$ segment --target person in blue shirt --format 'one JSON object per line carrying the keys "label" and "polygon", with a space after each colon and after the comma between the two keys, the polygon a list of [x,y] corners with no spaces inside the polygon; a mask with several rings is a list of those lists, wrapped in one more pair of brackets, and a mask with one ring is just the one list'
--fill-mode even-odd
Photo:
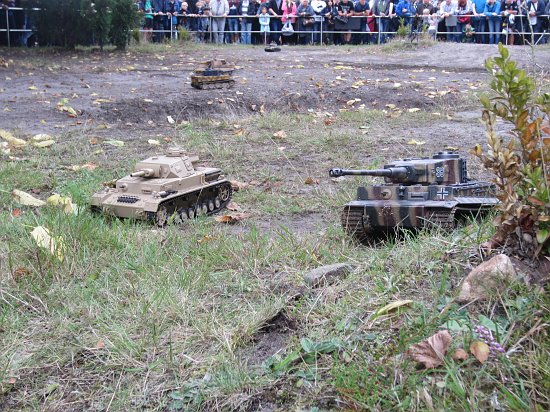
{"label": "person in blue shirt", "polygon": [[412,16],[413,16],[413,6],[409,0],[400,0],[396,8],[396,14],[399,18],[403,19],[406,26],[410,25]]}
{"label": "person in blue shirt", "polygon": [[475,38],[477,44],[486,43],[486,35],[481,33],[485,32],[486,20],[484,13],[486,2],[486,0],[472,0],[472,4],[473,12],[474,17],[472,17],[471,21],[473,28],[476,33]]}
{"label": "person in blue shirt", "polygon": [[498,44],[501,34],[501,23],[500,6],[500,2],[493,0],[487,0],[484,11],[484,14],[487,18],[488,27],[489,35],[489,44]]}

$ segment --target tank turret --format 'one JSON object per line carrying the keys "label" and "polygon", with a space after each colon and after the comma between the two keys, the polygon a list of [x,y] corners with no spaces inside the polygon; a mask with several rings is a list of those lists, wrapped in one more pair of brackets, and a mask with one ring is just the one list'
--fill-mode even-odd
{"label": "tank turret", "polygon": [[367,176],[384,177],[384,183],[357,187],[357,199],[346,204],[341,216],[343,228],[361,240],[381,234],[394,232],[396,228],[414,229],[433,224],[449,228],[454,227],[458,217],[464,213],[477,214],[494,206],[499,202],[495,195],[495,187],[492,183],[472,181],[468,178],[466,159],[454,152],[439,152],[430,158],[397,160],[385,165],[383,169],[359,170],[334,168],[329,171],[330,177],[351,176]]}
{"label": "tank turret", "polygon": [[220,211],[229,203],[232,192],[231,186],[219,168],[202,167],[193,165],[198,161],[198,157],[189,156],[180,148],[170,148],[162,155],[156,155],[137,163],[132,173],[116,181],[114,188],[106,188],[92,196],[91,203],[93,211],[101,211],[118,217],[155,220],[159,225],[164,225],[172,215],[181,220],[195,217],[199,214],[209,215]]}
{"label": "tank turret", "polygon": [[375,176],[384,177],[387,183],[410,185],[417,184],[427,185],[434,184],[446,184],[465,183],[468,181],[466,159],[460,157],[457,153],[447,152],[440,152],[431,158],[399,160],[387,165],[382,169],[368,170],[332,169],[328,172],[331,177],[336,177],[349,175],[370,176]]}

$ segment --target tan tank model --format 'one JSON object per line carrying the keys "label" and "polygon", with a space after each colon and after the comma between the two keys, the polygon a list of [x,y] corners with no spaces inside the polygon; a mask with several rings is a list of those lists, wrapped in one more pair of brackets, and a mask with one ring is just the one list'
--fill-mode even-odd
{"label": "tan tank model", "polygon": [[91,201],[92,210],[99,211],[118,217],[155,221],[158,225],[162,226],[168,222],[172,217],[178,220],[192,219],[199,215],[209,215],[220,211],[229,203],[232,193],[231,185],[225,178],[219,168],[198,167],[193,164],[198,161],[198,157],[188,157],[181,148],[171,148],[163,155],[154,156],[140,162],[135,167],[135,171],[128,176],[118,179],[114,188],[107,187],[93,195]]}
{"label": "tan tank model", "polygon": [[230,65],[223,59],[215,59],[204,63],[203,62],[203,67],[196,69],[194,73],[191,76],[191,86],[198,89],[213,89],[228,88],[233,86],[235,82],[231,77],[235,67]]}

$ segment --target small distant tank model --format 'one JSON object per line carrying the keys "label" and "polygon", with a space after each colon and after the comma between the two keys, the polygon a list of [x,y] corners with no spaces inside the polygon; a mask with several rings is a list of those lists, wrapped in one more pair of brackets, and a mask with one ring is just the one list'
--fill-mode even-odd
{"label": "small distant tank model", "polygon": [[331,169],[329,173],[331,177],[351,175],[385,177],[385,183],[366,187],[362,186],[357,189],[357,199],[346,204],[341,215],[341,222],[344,229],[359,240],[364,241],[386,235],[398,229],[414,229],[434,225],[446,228],[453,228],[461,214],[475,214],[489,209],[500,202],[495,196],[495,184],[470,180],[467,171],[466,159],[453,152],[440,152],[431,158],[413,159],[406,159],[395,161],[377,170],[359,170]]}
{"label": "small distant tank model", "polygon": [[197,68],[191,76],[191,86],[198,89],[213,89],[228,88],[233,86],[235,82],[232,78],[232,74],[236,67],[230,65],[223,59],[215,59],[204,63],[203,62],[203,67]]}
{"label": "small distant tank model", "polygon": [[280,52],[281,50],[281,49],[277,44],[276,42],[271,42],[264,50],[267,52]]}
{"label": "small distant tank model", "polygon": [[200,167],[193,165],[198,161],[198,157],[188,157],[182,148],[169,148],[164,155],[154,156],[137,163],[133,173],[116,181],[114,188],[107,187],[93,195],[91,201],[92,211],[99,211],[122,218],[131,218],[154,221],[161,227],[172,217],[183,220],[194,218],[198,215],[210,215],[223,209],[230,201],[232,194],[232,188],[230,183],[218,168]]}

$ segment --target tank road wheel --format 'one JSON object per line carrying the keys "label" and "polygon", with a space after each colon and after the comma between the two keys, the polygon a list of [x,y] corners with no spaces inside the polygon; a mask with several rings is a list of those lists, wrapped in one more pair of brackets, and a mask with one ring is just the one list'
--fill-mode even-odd
{"label": "tank road wheel", "polygon": [[215,196],[214,202],[215,208],[216,210],[220,208],[221,204],[220,198],[217,196],[216,198]]}
{"label": "tank road wheel", "polygon": [[187,215],[187,210],[185,208],[181,208],[177,210],[177,214],[179,218],[182,222],[188,218]]}
{"label": "tank road wheel", "polygon": [[207,215],[208,211],[208,207],[206,203],[201,203],[197,205],[196,210],[196,215],[199,216],[203,216]]}
{"label": "tank road wheel", "polygon": [[168,214],[166,208],[164,207],[160,207],[162,208],[159,208],[156,214],[155,220],[158,227],[164,227],[167,223],[168,218]]}
{"label": "tank road wheel", "polygon": [[191,219],[195,219],[196,217],[196,212],[194,208],[191,207],[187,209],[186,213],[188,218]]}
{"label": "tank road wheel", "polygon": [[218,192],[218,196],[222,203],[228,201],[231,195],[231,189],[229,185],[224,185],[220,187]]}
{"label": "tank road wheel", "polygon": [[214,211],[215,207],[215,205],[213,199],[209,199],[211,200],[208,200],[207,204],[208,208],[209,213],[210,212]]}

